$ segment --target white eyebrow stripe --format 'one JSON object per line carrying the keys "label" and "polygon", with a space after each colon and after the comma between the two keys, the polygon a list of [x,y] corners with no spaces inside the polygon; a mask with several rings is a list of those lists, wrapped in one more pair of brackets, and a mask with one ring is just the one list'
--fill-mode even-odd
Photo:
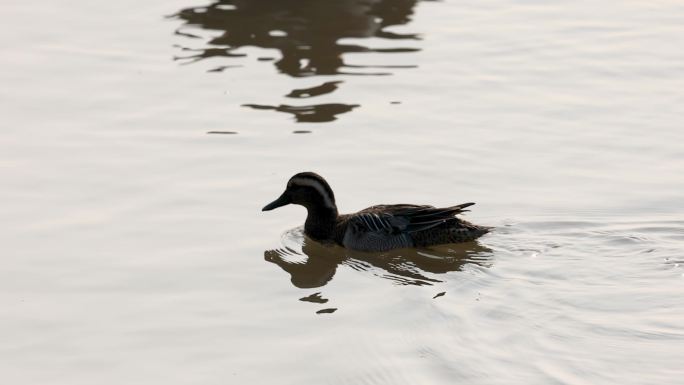
{"label": "white eyebrow stripe", "polygon": [[325,188],[320,182],[313,179],[303,178],[294,178],[288,183],[288,187],[293,185],[306,186],[314,188],[323,198],[324,205],[329,208],[334,208],[336,207],[332,199]]}

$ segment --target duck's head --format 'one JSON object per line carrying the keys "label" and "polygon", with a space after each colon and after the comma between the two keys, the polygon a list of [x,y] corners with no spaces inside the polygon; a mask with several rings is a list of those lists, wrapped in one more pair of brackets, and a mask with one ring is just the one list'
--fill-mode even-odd
{"label": "duck's head", "polygon": [[337,211],[333,191],[323,177],[313,172],[302,172],[291,177],[287,184],[285,191],[274,201],[263,207],[262,211],[267,211],[290,204],[295,204],[303,206],[310,210],[324,209]]}

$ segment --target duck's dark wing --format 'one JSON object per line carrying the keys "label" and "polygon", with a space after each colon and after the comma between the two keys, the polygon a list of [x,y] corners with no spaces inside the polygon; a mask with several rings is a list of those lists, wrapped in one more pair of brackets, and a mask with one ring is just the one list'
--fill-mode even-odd
{"label": "duck's dark wing", "polygon": [[475,203],[466,203],[460,205],[444,208],[436,208],[432,206],[410,205],[406,204],[396,205],[381,205],[368,208],[357,213],[346,216],[346,227],[342,241],[343,246],[359,250],[386,250],[397,248],[415,247],[412,234],[438,226],[453,218],[457,214],[464,212],[466,208]]}
{"label": "duck's dark wing", "polygon": [[410,205],[406,204],[394,205],[386,205],[374,206],[361,211],[360,213],[381,213],[385,215],[390,215],[394,218],[401,218],[406,224],[402,231],[415,232],[426,230],[439,225],[459,214],[470,210],[464,210],[476,203],[469,202],[454,206],[442,208],[438,208],[427,205]]}
{"label": "duck's dark wing", "polygon": [[345,217],[345,228],[341,242],[343,246],[352,249],[364,251],[382,251],[391,249],[413,247],[413,241],[406,229],[409,223],[405,218],[394,216],[390,214],[367,212],[359,212]]}

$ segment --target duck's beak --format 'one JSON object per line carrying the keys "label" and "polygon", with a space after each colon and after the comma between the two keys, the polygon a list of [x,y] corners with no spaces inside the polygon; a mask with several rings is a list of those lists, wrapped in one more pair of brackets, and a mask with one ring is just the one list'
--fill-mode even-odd
{"label": "duck's beak", "polygon": [[291,203],[290,199],[285,192],[281,195],[281,196],[274,201],[263,207],[262,211],[269,211],[274,209]]}

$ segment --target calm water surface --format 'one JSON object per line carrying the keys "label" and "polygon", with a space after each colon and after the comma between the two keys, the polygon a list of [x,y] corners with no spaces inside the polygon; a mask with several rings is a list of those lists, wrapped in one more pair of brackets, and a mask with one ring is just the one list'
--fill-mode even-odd
{"label": "calm water surface", "polygon": [[[0,372],[6,384],[681,384],[684,379],[684,52],[684,5],[674,1],[541,2],[537,1],[281,0],[98,2],[75,0],[38,4],[4,1],[0,67],[0,176],[2,265],[0,274]],[[329,179],[343,213],[379,203],[423,203],[446,205],[476,201],[468,220],[497,228],[475,243],[375,254],[355,253],[305,240],[301,231],[305,210],[291,206],[263,214],[259,209],[279,195],[292,173],[313,169]]]}

